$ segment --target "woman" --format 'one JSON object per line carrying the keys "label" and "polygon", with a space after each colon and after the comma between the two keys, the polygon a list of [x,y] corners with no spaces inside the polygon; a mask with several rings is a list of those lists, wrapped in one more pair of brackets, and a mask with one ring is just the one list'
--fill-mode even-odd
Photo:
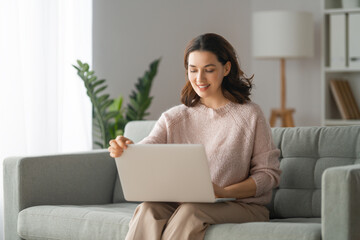
{"label": "woman", "polygon": [[[246,78],[239,66],[234,48],[221,36],[214,34],[204,34],[192,40],[188,45],[185,51],[184,62],[188,81],[182,91],[181,100],[183,104],[172,108],[161,115],[150,135],[139,143],[145,144],[166,143],[203,144],[206,150],[215,194],[217,197],[236,198],[237,201],[217,203],[156,203],[144,202],[138,206],[130,223],[130,228],[126,239],[203,239],[207,228],[210,224],[231,223],[238,223],[269,220],[269,212],[265,206],[271,199],[272,189],[278,185],[280,172],[278,159],[279,151],[273,144],[270,128],[259,106],[252,102],[249,97],[252,86],[252,78]],[[109,151],[112,157],[119,157],[132,141],[119,135],[116,139],[110,141]]]}

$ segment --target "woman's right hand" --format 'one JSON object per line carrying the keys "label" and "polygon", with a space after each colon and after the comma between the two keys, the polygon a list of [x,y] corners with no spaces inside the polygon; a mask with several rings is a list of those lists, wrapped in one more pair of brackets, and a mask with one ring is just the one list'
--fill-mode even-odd
{"label": "woman's right hand", "polygon": [[119,157],[120,157],[125,149],[127,149],[128,145],[127,147],[128,144],[133,144],[133,141],[125,137],[121,136],[117,136],[116,139],[113,139],[109,141],[110,147],[109,145],[108,151],[110,152],[110,156],[114,158]]}

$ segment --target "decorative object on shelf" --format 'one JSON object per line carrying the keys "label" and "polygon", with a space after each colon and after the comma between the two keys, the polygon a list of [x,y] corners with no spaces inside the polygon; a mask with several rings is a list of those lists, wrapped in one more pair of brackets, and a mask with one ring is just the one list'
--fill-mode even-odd
{"label": "decorative object on shelf", "polygon": [[101,148],[107,148],[109,145],[109,140],[114,138],[118,135],[123,134],[125,125],[130,121],[139,120],[143,120],[145,116],[149,115],[147,111],[152,101],[153,97],[150,96],[150,92],[153,80],[156,75],[160,59],[156,59],[150,65],[150,69],[144,73],[144,77],[138,78],[138,81],[135,85],[136,89],[130,96],[130,101],[126,108],[122,109],[123,98],[121,95],[115,99],[110,99],[110,94],[101,94],[108,87],[105,83],[105,79],[98,80],[98,79],[94,71],[90,71],[89,64],[83,63],[79,60],[77,60],[78,66],[73,65],[73,67],[77,69],[77,73],[81,79],[82,79],[87,90],[87,94],[92,102],[93,108],[93,121],[96,128],[97,137],[101,142],[95,139],[93,143]]}
{"label": "decorative object on shelf", "polygon": [[261,12],[255,12],[253,16],[253,54],[255,58],[264,59],[280,59],[281,73],[281,109],[271,109],[270,126],[275,126],[277,117],[281,119],[283,127],[294,127],[293,115],[295,109],[286,107],[286,94],[285,71],[285,59],[292,58],[313,57],[314,31],[313,18],[311,13],[303,12],[279,11],[265,11]]}
{"label": "decorative object on shelf", "polygon": [[349,83],[347,80],[338,80],[332,79],[334,80],[330,80],[330,85],[331,91],[333,95],[337,106],[341,115],[342,119],[348,120],[351,119],[360,119],[360,111],[355,99]]}

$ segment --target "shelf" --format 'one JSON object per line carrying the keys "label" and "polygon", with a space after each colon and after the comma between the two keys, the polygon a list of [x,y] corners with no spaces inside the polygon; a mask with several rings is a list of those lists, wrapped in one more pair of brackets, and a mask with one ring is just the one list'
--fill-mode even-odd
{"label": "shelf", "polygon": [[325,125],[330,126],[330,125],[335,126],[345,126],[356,125],[360,125],[360,119],[354,120],[350,120],[334,119],[325,119]]}
{"label": "shelf", "polygon": [[349,13],[360,12],[360,8],[348,9],[338,8],[334,8],[332,9],[328,9],[324,10],[325,15],[326,14],[339,13]]}
{"label": "shelf", "polygon": [[[358,22],[354,24],[354,16],[357,18],[360,12],[360,7],[355,5],[351,6],[343,0],[321,0],[323,8],[322,11],[322,34],[321,85],[321,104],[322,108],[321,113],[322,124],[326,126],[341,126],[360,125],[360,119],[354,119],[348,120],[342,119],[342,115],[338,107],[332,91],[330,85],[331,80],[342,79],[347,81],[353,94],[356,105],[360,106],[360,67],[358,66],[354,68],[354,65],[350,64],[353,67],[349,67],[350,60],[348,56],[352,56],[349,52],[350,50],[354,51],[354,49],[349,47],[349,34],[358,31]],[[341,57],[341,59],[345,59],[346,63],[339,67],[331,65],[331,49],[334,50],[335,57]],[[345,96],[346,104],[351,106],[351,108],[355,107],[354,105],[347,96]],[[336,40],[340,41],[336,48],[330,43],[336,43]],[[352,25],[349,25],[349,18],[352,19]],[[336,49],[341,53],[337,55]],[[333,41],[331,41],[330,37],[334,37]],[[353,40],[351,46],[354,46]],[[345,51],[345,54],[341,51]]]}
{"label": "shelf", "polygon": [[360,69],[343,68],[335,68],[325,67],[325,72],[329,73],[334,72],[360,72]]}

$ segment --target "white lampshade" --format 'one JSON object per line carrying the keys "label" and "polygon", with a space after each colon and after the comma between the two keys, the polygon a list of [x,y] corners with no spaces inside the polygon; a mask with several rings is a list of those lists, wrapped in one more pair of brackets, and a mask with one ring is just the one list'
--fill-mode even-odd
{"label": "white lampshade", "polygon": [[253,16],[253,56],[257,58],[288,58],[309,57],[313,57],[314,39],[314,27],[312,13],[302,12],[276,11],[265,11],[263,12],[255,12]]}

